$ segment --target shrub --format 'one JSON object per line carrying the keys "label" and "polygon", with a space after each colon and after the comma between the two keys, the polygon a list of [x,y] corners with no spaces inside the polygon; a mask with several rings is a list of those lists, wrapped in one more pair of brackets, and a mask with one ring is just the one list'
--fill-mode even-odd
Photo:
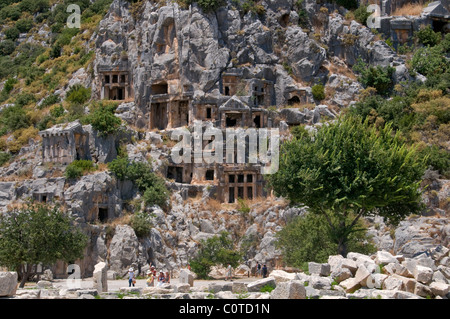
{"label": "shrub", "polygon": [[15,100],[15,106],[22,107],[27,105],[36,101],[35,97],[33,94],[29,93],[22,93],[18,95],[17,96]]}
{"label": "shrub", "polygon": [[442,36],[440,32],[434,32],[430,24],[429,25],[420,27],[419,31],[416,31],[414,34],[415,39],[420,43],[426,46],[434,46],[438,44],[441,40]]}
{"label": "shrub", "polygon": [[378,94],[385,95],[389,93],[393,87],[393,75],[395,71],[395,68],[389,66],[383,67],[379,65],[375,67],[366,65],[360,58],[359,61],[354,65],[353,70],[359,74],[359,80],[365,88],[372,87],[376,89]]}
{"label": "shrub", "polygon": [[0,55],[4,56],[12,54],[15,50],[16,47],[15,42],[9,39],[3,40],[5,41],[0,42]]}
{"label": "shrub", "polygon": [[197,0],[197,3],[201,9],[205,12],[211,12],[216,10],[220,7],[224,5],[224,1],[222,0]]}
{"label": "shrub", "polygon": [[312,92],[314,99],[320,101],[324,99],[325,99],[325,90],[323,85],[321,84],[317,84],[312,87]]}
{"label": "shrub", "polygon": [[364,5],[362,5],[354,11],[354,14],[355,20],[361,24],[368,26],[367,25],[367,20],[371,14],[371,13],[367,11],[368,6]]}
{"label": "shrub", "polygon": [[33,25],[33,21],[30,19],[21,19],[17,21],[15,25],[18,30],[22,33],[26,33],[32,29]]}
{"label": "shrub", "polygon": [[3,92],[6,94],[8,94],[13,90],[14,86],[14,85],[18,83],[18,80],[15,78],[9,78],[5,83],[3,88]]}
{"label": "shrub", "polygon": [[54,118],[58,118],[62,116],[64,114],[65,110],[63,106],[62,105],[58,105],[54,107],[50,110],[50,115]]}
{"label": "shrub", "polygon": [[445,73],[448,69],[448,62],[443,54],[442,46],[435,46],[433,47],[427,47],[419,48],[414,54],[411,60],[411,66],[413,70],[417,72],[426,76],[436,74],[441,74]]}
{"label": "shrub", "polygon": [[116,104],[106,104],[100,103],[98,104],[93,104],[93,109],[91,114],[87,117],[87,121],[91,124],[93,128],[100,132],[101,136],[102,135],[114,134],[119,128],[121,124],[121,119],[115,116],[114,112],[116,108]]}
{"label": "shrub", "polygon": [[9,153],[5,152],[0,152],[0,166],[2,166],[7,162],[10,160],[11,156]]}
{"label": "shrub", "polygon": [[52,94],[48,96],[42,101],[42,102],[39,107],[41,109],[42,109],[60,102],[60,99],[58,95]]}
{"label": "shrub", "polygon": [[66,100],[71,103],[82,104],[83,104],[89,100],[91,95],[91,90],[82,86],[81,84],[74,84],[69,90],[66,95]]}
{"label": "shrub", "polygon": [[140,212],[133,214],[130,221],[130,225],[133,229],[135,233],[138,238],[142,238],[149,234],[153,225],[148,214],[143,212]]}
{"label": "shrub", "polygon": [[11,27],[7,29],[6,29],[4,33],[7,40],[8,39],[14,41],[18,39],[19,38],[20,32],[18,28],[14,26],[15,27]]}
{"label": "shrub", "polygon": [[108,169],[116,176],[118,180],[122,180],[122,181],[126,179],[128,175],[127,173],[128,163],[128,158],[126,157],[119,157],[108,163]]}
{"label": "shrub", "polygon": [[0,17],[2,20],[9,19],[13,21],[15,21],[19,19],[22,13],[18,6],[9,6],[2,8],[0,11]]}
{"label": "shrub", "polygon": [[169,194],[164,182],[161,178],[157,178],[155,182],[151,185],[147,187],[144,193],[143,197],[145,205],[150,206],[157,205],[161,207],[162,207],[166,206],[166,202]]}
{"label": "shrub", "polygon": [[91,160],[75,160],[66,167],[65,176],[68,179],[75,179],[81,177],[84,173],[93,171],[97,169],[97,168]]}
{"label": "shrub", "polygon": [[21,128],[27,128],[31,123],[30,119],[26,112],[20,107],[16,106],[12,106],[3,110],[1,113],[0,121],[8,131],[13,131],[17,130]]}

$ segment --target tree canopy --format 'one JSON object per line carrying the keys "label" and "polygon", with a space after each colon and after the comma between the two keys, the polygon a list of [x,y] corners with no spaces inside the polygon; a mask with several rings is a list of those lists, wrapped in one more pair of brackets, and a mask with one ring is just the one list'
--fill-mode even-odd
{"label": "tree canopy", "polygon": [[[424,160],[419,157],[415,149],[406,145],[399,135],[394,133],[389,124],[380,129],[369,125],[367,121],[362,122],[360,117],[347,116],[319,129],[313,136],[303,135],[282,145],[280,153],[280,170],[268,178],[269,184],[277,195],[284,196],[294,203],[307,206],[312,213],[321,214],[327,221],[333,238],[338,245],[338,252],[345,256],[347,252],[347,241],[359,218],[376,214],[381,216],[394,225],[411,213],[418,213],[422,210],[420,184],[425,169]],[[355,216],[351,221],[347,220],[350,215]]]}
{"label": "tree canopy", "polygon": [[15,208],[5,214],[0,216],[0,265],[19,272],[22,276],[21,287],[23,287],[28,278],[31,274],[34,267],[39,264],[50,265],[55,263],[60,260],[66,262],[74,262],[75,260],[83,257],[84,249],[87,243],[87,236],[73,226],[72,218],[68,214],[61,211],[58,206],[51,206],[38,203],[32,203],[19,208]]}

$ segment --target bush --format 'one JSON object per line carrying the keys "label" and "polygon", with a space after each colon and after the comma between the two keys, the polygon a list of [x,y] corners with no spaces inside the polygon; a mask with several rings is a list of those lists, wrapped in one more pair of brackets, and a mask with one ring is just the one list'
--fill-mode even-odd
{"label": "bush", "polygon": [[149,234],[153,225],[148,214],[143,212],[140,212],[133,214],[130,221],[130,225],[133,229],[135,233],[138,238],[142,238]]}
{"label": "bush", "polygon": [[10,160],[11,156],[9,153],[5,152],[0,152],[0,166],[2,166]]}
{"label": "bush", "polygon": [[75,160],[66,167],[65,176],[68,179],[75,179],[81,177],[84,173],[93,171],[97,169],[97,168],[91,160]]}
{"label": "bush", "polygon": [[66,100],[71,103],[79,104],[83,104],[89,100],[91,96],[91,90],[82,86],[81,84],[76,84],[71,87],[70,88],[66,95]]}
{"label": "bush", "polygon": [[47,0],[22,0],[19,4],[19,9],[23,12],[28,12],[32,14],[38,13],[40,12],[44,12],[50,9],[49,1]]}
{"label": "bush", "polygon": [[33,25],[33,21],[30,19],[21,19],[17,21],[15,25],[18,30],[22,33],[26,33],[32,29]]}
{"label": "bush", "polygon": [[19,19],[22,13],[18,6],[9,6],[2,8],[0,11],[0,17],[2,20],[9,19],[13,21],[15,21]]}
{"label": "bush", "polygon": [[106,104],[101,103],[97,104],[93,104],[93,109],[91,114],[87,117],[87,121],[91,124],[94,129],[100,132],[101,135],[106,135],[113,134],[118,131],[121,124],[121,119],[115,116],[114,112],[116,108],[116,104]]}
{"label": "bush", "polygon": [[363,25],[367,26],[367,20],[372,13],[368,12],[367,10],[368,6],[366,5],[362,5],[354,11],[354,17],[356,21]]}
{"label": "bush", "polygon": [[445,73],[448,69],[448,62],[443,54],[443,50],[441,46],[436,46],[430,47],[419,48],[414,54],[411,60],[411,66],[413,70],[417,72],[426,76],[431,75],[437,74],[441,74]]}
{"label": "bush", "polygon": [[7,40],[8,39],[14,41],[18,39],[20,34],[20,32],[18,28],[14,26],[15,27],[13,27],[6,29],[4,33]]}
{"label": "bush", "polygon": [[58,95],[52,94],[48,96],[42,101],[42,102],[39,107],[41,109],[42,109],[60,102],[60,99]]}
{"label": "bush", "polygon": [[18,83],[18,80],[15,78],[9,78],[5,83],[3,88],[2,93],[8,94],[13,90],[14,86],[14,85]]}
{"label": "bush", "polygon": [[4,56],[12,54],[15,50],[16,47],[15,42],[9,39],[3,40],[5,41],[0,42],[0,55]]}
{"label": "bush", "polygon": [[108,169],[120,180],[129,180],[133,182],[143,194],[143,198],[146,205],[150,206],[157,205],[161,207],[165,206],[170,193],[165,185],[164,179],[158,176],[152,171],[152,167],[149,163],[135,162],[129,163],[127,156],[122,156],[108,163]]}
{"label": "bush", "polygon": [[440,32],[434,32],[430,24],[426,26],[424,27],[425,26],[420,27],[419,31],[416,31],[414,34],[415,39],[420,43],[426,46],[434,46],[438,44],[441,40],[442,36]]}
{"label": "bush", "polygon": [[162,179],[158,178],[153,184],[153,185],[148,186],[145,191],[143,196],[144,202],[146,206],[152,206],[157,205],[161,207],[165,207],[167,203],[166,203],[169,196],[169,193]]}
{"label": "bush", "polygon": [[30,118],[27,114],[21,107],[16,106],[12,106],[4,109],[1,114],[0,120],[4,127],[9,131],[14,131],[22,128],[26,128],[30,126],[31,122]]}
{"label": "bush", "polygon": [[325,99],[325,90],[323,85],[321,84],[317,84],[312,87],[312,92],[314,99],[318,100],[319,101],[323,101],[321,100]]}
{"label": "bush", "polygon": [[219,236],[215,236],[206,240],[202,240],[201,239],[197,256],[195,258],[191,259],[189,263],[193,272],[197,274],[198,278],[203,279],[207,279],[212,267],[216,265],[225,265],[229,263],[233,267],[237,267],[242,257],[242,255],[234,250],[233,243],[228,237],[228,232],[222,232]]}
{"label": "bush", "polygon": [[124,181],[128,176],[127,170],[128,166],[128,158],[126,157],[119,157],[108,163],[108,169],[115,175],[118,180]]}
{"label": "bush", "polygon": [[385,67],[379,66],[367,66],[360,58],[359,61],[354,65],[353,70],[360,74],[358,79],[365,88],[372,87],[376,89],[378,94],[385,95],[391,91],[393,87],[393,75],[395,71],[395,68],[389,66]]}

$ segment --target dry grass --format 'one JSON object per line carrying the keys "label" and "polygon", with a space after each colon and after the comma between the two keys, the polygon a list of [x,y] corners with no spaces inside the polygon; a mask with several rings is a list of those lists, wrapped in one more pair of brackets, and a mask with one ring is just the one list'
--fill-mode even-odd
{"label": "dry grass", "polygon": [[411,3],[407,4],[406,4],[400,8],[396,9],[392,14],[394,16],[419,16],[423,10],[424,5],[422,0],[420,3],[412,4]]}

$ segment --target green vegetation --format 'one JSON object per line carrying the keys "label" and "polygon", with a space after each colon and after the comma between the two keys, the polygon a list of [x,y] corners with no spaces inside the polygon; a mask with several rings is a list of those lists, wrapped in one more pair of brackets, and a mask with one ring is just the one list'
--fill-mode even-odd
{"label": "green vegetation", "polygon": [[317,84],[311,87],[312,91],[312,93],[315,100],[321,101],[325,99],[325,89],[323,85],[321,84]]}
{"label": "green vegetation", "polygon": [[134,214],[133,214],[131,218],[130,225],[133,229],[135,233],[138,238],[142,238],[149,234],[153,225],[150,219],[150,215],[144,212],[138,212]]}
{"label": "green vegetation", "polygon": [[25,283],[32,274],[37,265],[41,263],[45,265],[53,264],[59,261],[70,263],[83,256],[84,249],[87,243],[87,236],[82,233],[78,228],[74,227],[72,218],[66,213],[62,211],[56,206],[51,206],[40,204],[28,204],[19,208],[15,208],[0,216],[0,265],[6,267],[10,270],[18,272],[21,278],[20,288],[24,287]]}
{"label": "green vegetation", "polygon": [[216,265],[225,265],[231,264],[232,267],[237,267],[242,257],[240,253],[234,250],[233,244],[227,232],[222,232],[219,236],[215,236],[205,240],[200,240],[199,248],[197,256],[189,261],[192,271],[197,274],[198,278],[207,279],[212,267]]}
{"label": "green vegetation", "polygon": [[93,128],[100,132],[100,134],[105,135],[112,134],[116,133],[119,129],[121,125],[121,120],[113,114],[117,107],[117,103],[106,102],[100,101],[102,102],[94,102],[91,106],[91,113],[86,119],[87,122],[91,124]]}
{"label": "green vegetation", "polygon": [[395,68],[388,66],[389,67],[375,66],[369,66],[364,63],[360,58],[358,61],[359,62],[354,65],[353,70],[360,75],[358,79],[365,88],[372,87],[376,89],[378,94],[383,95],[389,94],[393,86],[393,75],[395,71]]}
{"label": "green vegetation", "polygon": [[[330,231],[329,224],[324,216],[310,213],[303,216],[297,217],[286,225],[281,231],[276,234],[277,238],[276,246],[282,251],[283,259],[289,265],[300,268],[304,268],[304,263],[312,261],[323,263],[327,262],[328,256],[336,254],[338,247],[336,240],[334,240],[335,234]],[[351,232],[348,239],[348,250],[365,254],[373,253],[376,249],[366,234],[366,229],[360,219],[355,226],[355,231]],[[345,223],[349,225],[355,216],[350,215],[346,217]],[[337,224],[337,221],[332,222]]]}
{"label": "green vegetation", "polygon": [[384,217],[386,221],[395,224],[411,213],[420,212],[422,208],[421,201],[420,184],[425,168],[424,162],[416,150],[407,146],[399,134],[394,134],[390,124],[379,129],[356,116],[348,116],[321,128],[313,137],[305,137],[282,144],[280,152],[280,170],[267,179],[277,195],[283,196],[295,203],[307,206],[310,212],[326,219],[331,240],[337,245],[337,252],[345,256],[349,244],[350,236],[357,228],[357,222],[361,217],[376,214]]}
{"label": "green vegetation", "polygon": [[91,160],[75,160],[66,167],[65,173],[65,177],[68,179],[76,179],[80,177],[85,173],[94,171],[98,168],[97,167]]}
{"label": "green vegetation", "polygon": [[115,175],[118,180],[130,180],[138,187],[139,191],[143,194],[143,198],[146,205],[149,206],[157,205],[161,207],[165,207],[169,196],[169,191],[165,185],[164,179],[154,173],[150,164],[149,163],[135,162],[130,163],[127,157],[123,156],[119,156],[118,158],[108,163],[108,169]]}

